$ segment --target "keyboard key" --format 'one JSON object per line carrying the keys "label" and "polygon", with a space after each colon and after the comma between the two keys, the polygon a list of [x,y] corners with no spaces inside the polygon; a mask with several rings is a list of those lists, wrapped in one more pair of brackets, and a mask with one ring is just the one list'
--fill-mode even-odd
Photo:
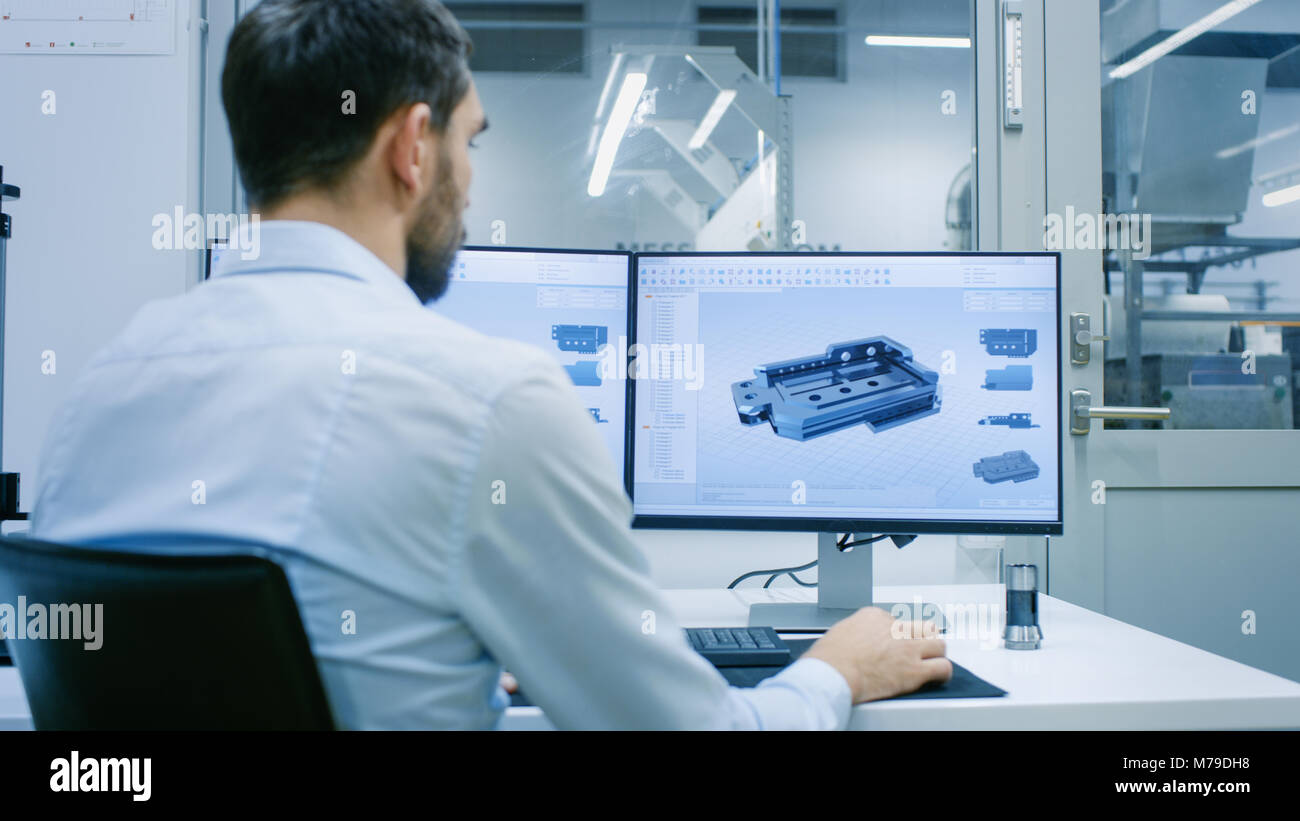
{"label": "keyboard key", "polygon": [[771,628],[751,627],[731,628],[687,628],[692,647],[716,667],[730,667],[783,666],[790,663],[791,651]]}

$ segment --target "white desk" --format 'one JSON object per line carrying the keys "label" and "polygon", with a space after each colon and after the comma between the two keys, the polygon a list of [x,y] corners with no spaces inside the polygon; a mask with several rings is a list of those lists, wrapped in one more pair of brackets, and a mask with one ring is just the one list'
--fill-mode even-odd
{"label": "white desk", "polygon": [[[1040,622],[1046,638],[1040,651],[1010,651],[976,636],[948,638],[948,656],[975,674],[1009,692],[1006,697],[986,699],[929,699],[874,703],[855,707],[851,729],[1233,729],[1300,728],[1300,684],[1229,660],[1046,596],[1040,596]],[[800,589],[750,590],[672,590],[666,595],[684,626],[736,626],[746,624],[749,603],[761,601],[811,601],[813,591]],[[878,599],[909,602],[916,595],[936,604],[985,605],[1002,614],[1003,587],[996,585],[877,588]],[[0,668],[0,729],[31,729],[31,719],[15,668]],[[533,729],[550,727],[538,707],[509,709],[502,725],[508,729]]]}
{"label": "white desk", "polygon": [[[1009,693],[1001,698],[905,700],[858,705],[849,724],[854,730],[953,729],[1235,729],[1300,728],[1300,683],[1267,673],[1041,594],[1038,607],[1045,641],[1038,651],[1008,651],[998,642],[982,642],[977,633],[972,638],[946,638],[949,658]],[[746,625],[749,603],[772,601],[814,601],[814,591],[797,588],[759,590],[672,590],[666,592],[677,615],[685,627]],[[877,600],[910,602],[915,595],[935,604],[986,604],[999,615],[995,634],[1000,636],[1005,594],[1001,585],[962,585],[958,586],[876,587]],[[550,726],[538,708],[510,708],[502,727],[509,729],[536,729]]]}

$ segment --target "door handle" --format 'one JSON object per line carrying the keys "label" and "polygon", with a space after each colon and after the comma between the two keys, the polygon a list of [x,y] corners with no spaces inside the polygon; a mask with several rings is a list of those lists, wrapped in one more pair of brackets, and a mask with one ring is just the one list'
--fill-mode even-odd
{"label": "door handle", "polygon": [[1088,313],[1071,313],[1070,322],[1070,339],[1071,363],[1080,366],[1089,364],[1091,360],[1091,343],[1110,341],[1109,335],[1094,335],[1091,330],[1091,318]]}
{"label": "door handle", "polygon": [[1111,338],[1107,335],[1098,336],[1093,334],[1088,330],[1078,330],[1074,336],[1074,343],[1078,345],[1084,346],[1099,342],[1109,341]]}
{"label": "door handle", "polygon": [[1080,389],[1071,392],[1071,433],[1075,435],[1087,435],[1090,430],[1090,419],[1162,420],[1168,420],[1171,416],[1171,409],[1158,407],[1128,407],[1106,406],[1097,407],[1091,406],[1091,392]]}

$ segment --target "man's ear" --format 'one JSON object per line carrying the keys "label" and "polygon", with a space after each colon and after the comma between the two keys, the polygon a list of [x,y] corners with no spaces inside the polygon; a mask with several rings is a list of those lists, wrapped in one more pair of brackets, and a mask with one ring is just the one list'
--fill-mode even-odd
{"label": "man's ear", "polygon": [[426,103],[416,103],[394,114],[396,127],[389,148],[389,164],[403,189],[407,194],[418,197],[423,193],[429,173],[429,167],[433,160],[433,153],[429,150],[428,139],[430,133],[431,109]]}

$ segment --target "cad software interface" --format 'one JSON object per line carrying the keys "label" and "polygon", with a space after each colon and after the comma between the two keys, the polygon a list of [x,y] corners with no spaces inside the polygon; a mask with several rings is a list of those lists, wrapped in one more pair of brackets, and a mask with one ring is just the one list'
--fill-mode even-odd
{"label": "cad software interface", "polygon": [[650,516],[819,518],[1049,524],[1059,520],[1057,260],[1052,256],[686,256],[638,257],[633,465],[633,497],[637,514]]}
{"label": "cad software interface", "polygon": [[464,249],[457,256],[450,271],[451,281],[445,295],[431,306],[433,310],[491,336],[509,337],[544,349],[563,366],[608,448],[621,481],[623,477],[626,396],[624,380],[612,378],[608,367],[602,367],[608,345],[617,346],[627,329],[628,256],[624,255],[512,250]]}

